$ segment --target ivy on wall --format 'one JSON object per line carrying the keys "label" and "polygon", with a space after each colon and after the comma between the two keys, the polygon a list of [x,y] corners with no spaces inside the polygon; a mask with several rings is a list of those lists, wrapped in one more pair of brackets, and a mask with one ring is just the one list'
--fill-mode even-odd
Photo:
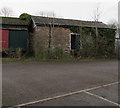
{"label": "ivy on wall", "polygon": [[80,33],[81,36],[80,39],[81,44],[80,49],[81,50],[77,51],[77,56],[88,57],[99,57],[103,56],[106,57],[114,55],[115,43],[115,30],[111,29],[107,29],[103,28],[98,29],[98,37],[96,37],[95,30],[95,28],[86,27],[82,27],[80,31],[80,28],[78,27],[70,27],[70,30],[74,33]]}
{"label": "ivy on wall", "polygon": [[[96,37],[96,31],[94,26],[94,28],[92,27],[76,27],[78,26],[74,27],[70,26],[68,27],[68,26],[64,28],[69,28],[71,31],[71,32],[80,34],[80,50],[75,52],[77,56],[86,57],[99,57],[103,56],[106,57],[114,55],[115,43],[115,30],[111,29],[99,28],[98,31],[98,37]],[[30,15],[26,13],[24,13],[20,15],[20,19],[26,21],[24,22],[28,23],[29,27],[33,26],[32,25],[32,20]]]}

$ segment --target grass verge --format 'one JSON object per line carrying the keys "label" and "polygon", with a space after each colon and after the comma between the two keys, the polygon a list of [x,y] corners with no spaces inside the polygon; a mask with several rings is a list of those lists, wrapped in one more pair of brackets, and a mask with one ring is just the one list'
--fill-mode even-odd
{"label": "grass verge", "polygon": [[2,58],[2,62],[89,62],[102,61],[119,60],[115,57],[111,58],[65,58],[61,59],[63,58],[59,59],[39,59],[34,57],[30,57],[28,58],[18,58],[20,59],[16,58]]}

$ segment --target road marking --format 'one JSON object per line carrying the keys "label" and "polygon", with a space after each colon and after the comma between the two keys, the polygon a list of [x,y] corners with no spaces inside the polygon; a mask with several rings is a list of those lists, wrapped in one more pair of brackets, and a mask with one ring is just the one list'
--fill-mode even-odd
{"label": "road marking", "polygon": [[109,100],[100,96],[86,91],[87,92],[83,92],[85,93],[98,98],[108,102],[118,106],[120,106],[120,104],[117,103]]}
{"label": "road marking", "polygon": [[77,94],[84,92],[91,91],[89,90],[94,90],[99,88],[106,87],[112,85],[118,84],[120,82],[116,82],[112,83],[99,86],[86,89],[85,89],[79,91],[71,92],[61,95],[50,97],[43,99],[38,100],[30,102],[17,105],[15,105],[9,108],[15,108],[18,107],[16,108],[29,105],[38,103],[48,101],[55,99],[56,99],[69,96]]}

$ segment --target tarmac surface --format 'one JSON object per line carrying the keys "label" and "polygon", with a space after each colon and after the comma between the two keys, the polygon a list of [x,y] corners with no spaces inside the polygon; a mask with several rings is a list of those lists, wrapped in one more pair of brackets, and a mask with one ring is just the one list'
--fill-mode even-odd
{"label": "tarmac surface", "polygon": [[115,61],[110,61],[88,62],[41,62],[19,63],[3,63],[3,69],[2,73],[3,79],[3,94],[2,92],[3,98],[3,106],[57,106],[117,106],[119,105],[118,98],[118,61],[113,60]]}

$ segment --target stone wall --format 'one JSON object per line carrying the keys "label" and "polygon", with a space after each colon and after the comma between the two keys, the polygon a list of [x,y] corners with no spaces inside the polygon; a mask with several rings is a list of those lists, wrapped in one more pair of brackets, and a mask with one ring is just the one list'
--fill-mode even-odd
{"label": "stone wall", "polygon": [[70,35],[71,31],[69,29],[61,28],[63,27],[57,28],[59,27],[53,29],[53,33],[51,41],[52,45],[52,49],[59,48],[64,50],[65,51],[69,51],[70,49]]}
{"label": "stone wall", "polygon": [[[57,48],[63,49],[65,51],[69,51],[70,49],[70,38],[69,36],[71,32],[70,30],[65,28],[59,27],[55,27],[53,28],[52,29],[51,42],[51,46],[50,44],[51,48],[50,49],[53,50]],[[35,32],[35,34],[33,39],[34,43],[33,41],[33,47],[35,54],[39,53],[40,51],[44,51],[49,49],[49,30],[50,30],[49,27],[45,26],[37,26]]]}

